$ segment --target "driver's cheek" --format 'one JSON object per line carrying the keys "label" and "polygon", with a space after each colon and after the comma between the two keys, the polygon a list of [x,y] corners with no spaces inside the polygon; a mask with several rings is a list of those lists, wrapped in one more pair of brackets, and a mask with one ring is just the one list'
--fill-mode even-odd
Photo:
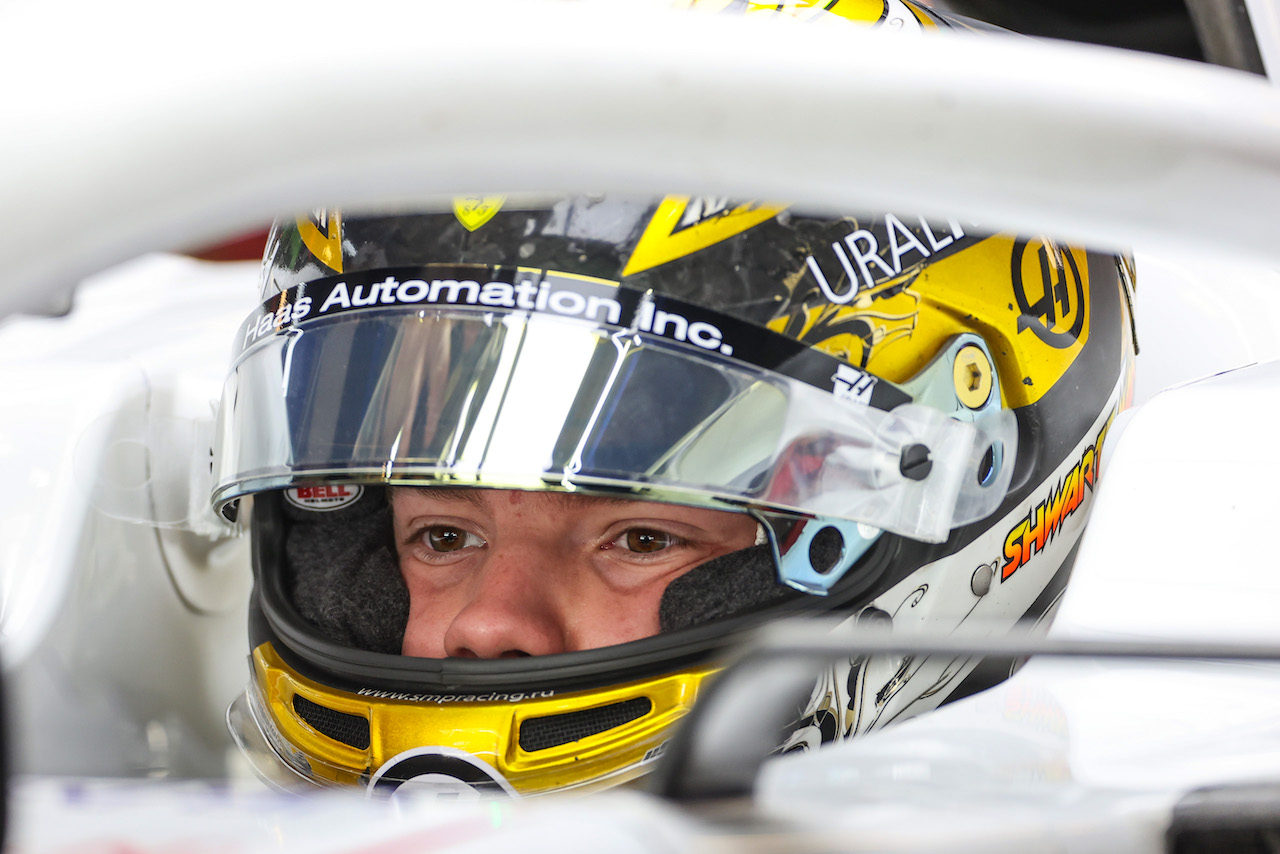
{"label": "driver's cheek", "polygon": [[597,648],[651,636],[658,632],[658,605],[666,585],[666,579],[639,588],[621,591],[605,583],[595,571],[587,554],[554,554],[539,548],[488,549],[470,568],[465,579],[444,589],[435,589],[406,572],[410,596],[410,615],[403,648],[404,654],[434,657],[499,658],[544,655]]}

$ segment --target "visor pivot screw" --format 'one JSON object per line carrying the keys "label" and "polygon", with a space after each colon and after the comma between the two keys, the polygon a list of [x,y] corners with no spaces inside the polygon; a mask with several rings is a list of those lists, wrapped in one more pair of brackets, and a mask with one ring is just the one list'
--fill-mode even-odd
{"label": "visor pivot screw", "polygon": [[921,481],[928,477],[932,467],[929,448],[923,444],[916,443],[906,446],[901,453],[899,467],[900,473],[907,479]]}
{"label": "visor pivot screw", "polygon": [[893,617],[885,611],[874,606],[867,606],[857,617],[857,628],[887,632],[892,631]]}
{"label": "visor pivot screw", "polygon": [[971,579],[971,589],[975,596],[980,597],[987,595],[991,587],[995,572],[994,565],[982,564],[975,570]]}
{"label": "visor pivot screw", "polygon": [[980,409],[987,401],[991,394],[993,373],[991,364],[985,352],[978,346],[970,344],[961,348],[955,358],[953,372],[954,385],[959,402],[967,408],[975,410]]}

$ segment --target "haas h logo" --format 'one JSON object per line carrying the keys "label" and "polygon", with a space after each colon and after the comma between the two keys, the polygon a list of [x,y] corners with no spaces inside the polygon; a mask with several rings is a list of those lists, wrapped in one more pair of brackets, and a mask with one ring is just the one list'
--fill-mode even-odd
{"label": "haas h logo", "polygon": [[1029,329],[1044,343],[1054,348],[1065,349],[1076,343],[1084,327],[1086,307],[1083,280],[1075,258],[1070,249],[1044,240],[1034,240],[1015,243],[1012,258],[1012,281],[1021,316],[1018,321],[1018,332]]}

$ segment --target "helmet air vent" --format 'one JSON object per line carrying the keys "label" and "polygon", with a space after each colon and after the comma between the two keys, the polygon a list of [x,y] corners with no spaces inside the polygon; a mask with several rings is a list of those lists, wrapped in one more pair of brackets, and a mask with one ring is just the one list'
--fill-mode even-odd
{"label": "helmet air vent", "polygon": [[315,730],[332,739],[358,749],[367,750],[370,746],[370,725],[368,720],[361,716],[337,711],[315,703],[299,695],[293,697],[293,707],[296,714]]}
{"label": "helmet air vent", "polygon": [[639,697],[617,703],[591,709],[528,719],[520,726],[519,745],[523,751],[532,752],[548,749],[602,733],[640,718],[649,713],[652,708],[652,701],[646,697]]}

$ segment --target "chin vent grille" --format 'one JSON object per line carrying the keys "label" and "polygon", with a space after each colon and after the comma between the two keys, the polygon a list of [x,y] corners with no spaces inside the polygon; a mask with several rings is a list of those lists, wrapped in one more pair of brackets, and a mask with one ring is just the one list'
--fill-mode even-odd
{"label": "chin vent grille", "polygon": [[356,715],[340,712],[317,704],[299,695],[293,697],[293,707],[298,716],[313,728],[325,736],[358,749],[367,750],[370,745],[370,725],[366,718]]}
{"label": "chin vent grille", "polygon": [[652,708],[652,702],[646,696],[587,710],[529,719],[522,724],[519,733],[519,747],[526,752],[533,752],[566,744],[616,728],[646,715]]}

